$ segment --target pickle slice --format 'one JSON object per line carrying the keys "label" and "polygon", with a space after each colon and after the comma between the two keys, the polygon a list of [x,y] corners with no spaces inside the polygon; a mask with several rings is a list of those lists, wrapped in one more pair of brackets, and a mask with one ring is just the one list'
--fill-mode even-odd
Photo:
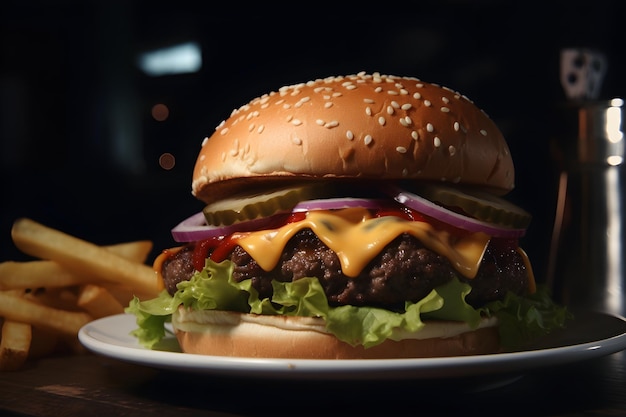
{"label": "pickle slice", "polygon": [[460,189],[439,185],[428,185],[418,188],[419,194],[432,201],[453,210],[459,209],[466,214],[479,220],[507,227],[516,228],[527,228],[530,223],[532,217],[528,212],[514,204],[506,200],[490,194],[476,190]]}
{"label": "pickle slice", "polygon": [[203,211],[206,220],[209,225],[220,226],[225,226],[244,221],[270,216],[278,213],[291,211],[300,201],[320,198],[328,194],[324,186],[317,184],[306,184],[262,191],[251,194],[239,195],[212,203],[206,206]]}

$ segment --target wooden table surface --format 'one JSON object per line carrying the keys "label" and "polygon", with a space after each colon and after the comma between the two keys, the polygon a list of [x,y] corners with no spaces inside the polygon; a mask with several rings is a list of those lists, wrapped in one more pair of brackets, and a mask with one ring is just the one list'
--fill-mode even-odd
{"label": "wooden table surface", "polygon": [[159,370],[92,354],[46,358],[30,363],[21,371],[0,373],[0,416],[88,416],[92,413],[97,416],[224,416],[299,415],[334,416],[383,414],[379,415],[459,415],[536,416],[607,416],[626,415],[626,352],[620,352],[566,365],[550,366],[515,375],[501,377],[395,381],[291,381],[232,378]]}

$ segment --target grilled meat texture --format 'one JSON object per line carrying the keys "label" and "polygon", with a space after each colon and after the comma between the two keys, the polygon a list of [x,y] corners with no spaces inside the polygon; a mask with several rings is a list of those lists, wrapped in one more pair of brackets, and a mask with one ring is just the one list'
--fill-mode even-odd
{"label": "grilled meat texture", "polygon": [[[228,257],[235,265],[233,277],[238,282],[249,279],[261,298],[271,297],[272,289],[271,280],[286,282],[308,277],[317,277],[325,291],[330,305],[374,306],[394,310],[403,310],[405,301],[416,302],[425,296],[434,288],[448,282],[455,276],[472,286],[472,290],[465,299],[471,306],[478,307],[490,301],[502,299],[508,290],[518,294],[525,294],[528,288],[528,272],[522,258],[513,246],[489,244],[483,258],[477,276],[471,280],[460,275],[446,258],[426,248],[419,240],[408,234],[401,235],[392,242],[356,277],[349,277],[343,274],[337,255],[319,240],[312,231],[305,229],[294,236],[286,246],[276,267],[270,271],[263,270],[251,256],[237,245]],[[172,294],[176,291],[176,284],[191,277],[195,270],[192,263],[193,246],[189,246],[164,263],[163,274],[166,289]]]}

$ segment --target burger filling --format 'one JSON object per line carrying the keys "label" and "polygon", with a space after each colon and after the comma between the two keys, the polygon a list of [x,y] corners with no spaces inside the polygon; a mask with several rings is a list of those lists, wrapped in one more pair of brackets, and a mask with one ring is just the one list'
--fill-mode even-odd
{"label": "burger filling", "polygon": [[[529,287],[529,273],[523,258],[516,249],[515,242],[493,239],[487,247],[476,276],[470,280],[458,273],[448,259],[427,248],[416,238],[408,234],[402,234],[387,246],[355,277],[348,277],[342,271],[338,256],[319,239],[310,229],[304,229],[296,234],[287,244],[276,267],[267,272],[242,248],[236,245],[226,258],[234,263],[233,278],[237,283],[249,279],[261,298],[272,298],[272,281],[289,282],[308,277],[317,277],[331,306],[347,305],[380,307],[390,310],[403,310],[406,301],[416,302],[422,299],[435,288],[447,283],[455,277],[471,286],[473,290],[466,296],[466,302],[476,308],[501,298],[509,291],[518,295],[527,294]],[[199,250],[194,243],[177,252],[163,263],[162,274],[165,287],[171,296],[175,293],[179,282],[189,280],[196,271],[194,264],[194,250]]]}
{"label": "burger filling", "polygon": [[[517,244],[521,225],[496,225],[462,214],[467,210],[459,203],[455,212],[403,192],[400,206],[375,199],[325,199],[300,202],[289,213],[281,206],[278,212],[257,218],[246,212],[249,219],[221,226],[204,224],[203,216],[194,215],[173,230],[174,237],[184,245],[163,252],[155,261],[154,267],[162,280],[164,290],[156,299],[143,301],[134,298],[127,311],[137,315],[139,327],[134,333],[146,346],[153,346],[165,335],[163,325],[182,305],[189,310],[220,310],[256,314],[285,315],[323,318],[328,332],[349,344],[370,347],[402,334],[412,334],[424,327],[424,320],[463,321],[473,329],[485,318],[497,318],[502,346],[516,346],[523,341],[561,326],[568,314],[553,303],[545,290],[536,288],[530,261]],[[488,217],[495,211],[479,205],[480,216]],[[230,206],[222,209],[221,219],[228,217],[233,210]],[[255,197],[248,203],[257,209],[262,197]],[[286,197],[281,193],[268,201]]]}

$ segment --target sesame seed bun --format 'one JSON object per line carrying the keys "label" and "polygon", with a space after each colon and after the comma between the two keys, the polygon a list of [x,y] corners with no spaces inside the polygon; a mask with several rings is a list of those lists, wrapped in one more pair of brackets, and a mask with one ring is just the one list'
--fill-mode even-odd
{"label": "sesame seed bun", "polygon": [[302,359],[377,359],[461,356],[495,353],[500,350],[500,342],[495,319],[484,319],[478,328],[471,329],[466,323],[440,321],[427,322],[424,328],[417,333],[400,335],[397,341],[389,339],[378,345],[366,349],[360,345],[354,346],[341,341],[331,334],[327,333],[322,319],[306,317],[255,315],[216,310],[189,310],[181,305],[172,317],[172,323],[178,340],[182,350],[187,353],[221,356]]}
{"label": "sesame seed bun", "polygon": [[455,91],[413,78],[360,73],[356,75],[331,77],[285,87],[257,98],[237,109],[204,141],[193,172],[192,194],[207,204],[254,183],[279,179],[332,178],[418,179],[481,187],[503,195],[514,188],[514,167],[508,146],[494,122],[468,99]]}

